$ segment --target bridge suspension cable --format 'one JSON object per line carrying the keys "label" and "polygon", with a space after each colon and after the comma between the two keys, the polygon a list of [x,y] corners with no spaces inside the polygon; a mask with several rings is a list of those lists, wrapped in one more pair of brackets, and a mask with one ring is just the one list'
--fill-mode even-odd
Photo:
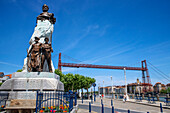
{"label": "bridge suspension cable", "polygon": [[169,82],[170,81],[169,78],[168,78],[162,75],[164,74],[161,73],[151,65],[150,64],[148,65],[153,71],[154,69],[154,73],[155,72],[160,76],[162,77]]}
{"label": "bridge suspension cable", "polygon": [[161,83],[166,83],[168,82],[164,79],[162,79],[162,78],[159,74],[154,71],[150,71],[151,74],[157,77],[158,77],[159,80],[163,82]]}
{"label": "bridge suspension cable", "polygon": [[163,73],[161,74],[167,77],[170,78],[169,75],[166,74],[159,69],[148,61],[147,62],[158,71],[161,73]]}
{"label": "bridge suspension cable", "polygon": [[72,61],[77,62],[83,62],[79,60],[71,57],[65,54],[62,54],[63,57]]}

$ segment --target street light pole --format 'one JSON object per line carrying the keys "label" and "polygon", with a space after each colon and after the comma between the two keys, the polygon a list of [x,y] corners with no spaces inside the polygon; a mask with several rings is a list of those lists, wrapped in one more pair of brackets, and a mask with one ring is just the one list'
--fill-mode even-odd
{"label": "street light pole", "polygon": [[95,88],[96,84],[94,83],[92,84],[94,88],[94,103],[96,101],[95,94]]}
{"label": "street light pole", "polygon": [[140,91],[141,89],[139,85],[139,87],[139,97],[140,95]]}
{"label": "street light pole", "polygon": [[124,68],[124,72],[125,80],[125,92],[127,96],[127,89],[126,76],[126,68]]}
{"label": "street light pole", "polygon": [[97,85],[99,85],[98,88],[99,98],[100,96],[100,83]]}
{"label": "street light pole", "polygon": [[137,81],[139,94],[140,97],[140,83],[138,78]]}
{"label": "street light pole", "polygon": [[104,79],[103,82],[103,92],[105,98],[105,94],[104,85]]}
{"label": "street light pole", "polygon": [[91,86],[91,103],[93,103],[93,88]]}
{"label": "street light pole", "polygon": [[113,98],[113,84],[112,75],[111,77],[112,85],[111,89],[112,87],[112,100]]}

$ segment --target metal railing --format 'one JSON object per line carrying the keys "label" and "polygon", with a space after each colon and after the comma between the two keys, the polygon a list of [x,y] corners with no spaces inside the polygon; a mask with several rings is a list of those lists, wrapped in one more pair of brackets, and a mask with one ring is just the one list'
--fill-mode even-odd
{"label": "metal railing", "polygon": [[[113,100],[111,100],[111,105],[112,109],[111,107],[111,113],[117,113],[117,111],[114,107],[113,102]],[[103,100],[101,98],[101,103],[100,110],[101,108],[101,113],[104,113],[104,107]],[[92,109],[92,105],[91,104],[93,103],[89,102],[89,113],[91,113]],[[163,110],[162,103],[160,103],[160,113],[163,113]],[[127,111],[125,109],[124,112],[125,113],[127,112],[128,113],[130,113],[130,112],[129,108]],[[148,111],[147,113],[149,113]]]}
{"label": "metal railing", "polygon": [[6,101],[8,100],[9,93],[0,93],[0,111],[3,111],[6,105]]}
{"label": "metal railing", "polygon": [[70,113],[73,108],[73,106],[76,106],[77,104],[77,100],[76,91],[75,93],[70,90],[69,92],[55,91],[42,91],[44,92],[37,91],[36,104],[36,113],[41,112],[68,112]]}

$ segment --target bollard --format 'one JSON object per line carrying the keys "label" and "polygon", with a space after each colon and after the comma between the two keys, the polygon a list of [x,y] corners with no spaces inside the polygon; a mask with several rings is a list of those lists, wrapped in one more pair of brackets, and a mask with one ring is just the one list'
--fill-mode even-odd
{"label": "bollard", "polygon": [[83,95],[82,97],[82,104],[83,102]]}
{"label": "bollard", "polygon": [[103,104],[103,100],[101,98],[101,106]]}
{"label": "bollard", "polygon": [[128,110],[128,113],[130,113],[130,110]]}
{"label": "bollard", "polygon": [[159,94],[156,94],[157,101],[159,101]]}
{"label": "bollard", "polygon": [[104,113],[104,105],[102,103],[102,113]]}
{"label": "bollard", "polygon": [[93,99],[91,95],[91,102],[93,105]]}
{"label": "bollard", "polygon": [[113,106],[113,100],[111,100],[111,106]]}
{"label": "bollard", "polygon": [[151,97],[151,94],[149,94],[148,97]]}
{"label": "bollard", "polygon": [[112,106],[112,113],[114,113],[114,106]]}
{"label": "bollard", "polygon": [[114,97],[113,96],[113,92],[112,95],[112,100]]}
{"label": "bollard", "polygon": [[[75,107],[77,104],[77,92],[75,92]],[[64,101],[64,98],[63,99]]]}
{"label": "bollard", "polygon": [[133,93],[132,95],[132,99],[134,99],[135,95]]}
{"label": "bollard", "polygon": [[160,109],[161,113],[163,113],[162,104],[161,102],[160,104]]}
{"label": "bollard", "polygon": [[142,96],[143,101],[145,98],[143,93]]}
{"label": "bollard", "polygon": [[91,113],[91,103],[89,101],[89,113]]}

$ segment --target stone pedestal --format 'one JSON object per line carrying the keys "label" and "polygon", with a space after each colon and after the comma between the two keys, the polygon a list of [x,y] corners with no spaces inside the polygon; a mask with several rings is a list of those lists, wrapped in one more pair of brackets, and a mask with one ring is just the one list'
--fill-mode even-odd
{"label": "stone pedestal", "polygon": [[0,88],[0,92],[9,92],[9,98],[12,99],[35,99],[37,90],[42,91],[64,91],[64,86],[62,82],[60,81],[60,77],[57,75],[53,73],[45,72],[16,72],[12,74],[12,78],[4,82]]}
{"label": "stone pedestal", "polygon": [[42,92],[45,91],[64,91],[64,86],[62,82],[60,81],[60,77],[57,75],[53,73],[45,72],[16,72],[12,74],[12,78],[10,79],[9,79],[2,84],[0,88],[0,92],[7,93],[9,93],[8,101],[6,103],[6,109],[8,113],[12,113],[12,111],[14,111],[22,113],[26,113],[26,111],[32,112],[35,110],[35,106],[37,90]]}
{"label": "stone pedestal", "polygon": [[62,82],[59,80],[60,78],[59,76],[53,73],[45,72],[16,72],[12,74],[12,78],[4,82],[0,88],[0,91],[10,91],[14,92],[19,91],[38,91],[36,90],[45,91],[53,91],[58,90],[62,91],[64,90],[64,86]]}

